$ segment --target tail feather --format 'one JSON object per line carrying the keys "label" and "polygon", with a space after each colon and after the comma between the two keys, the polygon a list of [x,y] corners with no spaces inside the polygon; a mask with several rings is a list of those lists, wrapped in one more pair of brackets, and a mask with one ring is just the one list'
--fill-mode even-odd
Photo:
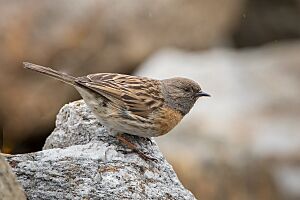
{"label": "tail feather", "polygon": [[24,66],[24,68],[33,70],[46,75],[54,78],[69,84],[74,85],[75,85],[75,83],[76,77],[71,76],[62,72],[57,71],[47,67],[45,67],[38,65],[26,62],[23,62]]}

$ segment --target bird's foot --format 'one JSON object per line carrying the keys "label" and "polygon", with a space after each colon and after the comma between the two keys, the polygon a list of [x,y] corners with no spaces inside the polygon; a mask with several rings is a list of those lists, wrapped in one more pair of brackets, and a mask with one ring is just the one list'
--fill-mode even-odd
{"label": "bird's foot", "polygon": [[143,152],[137,148],[137,146],[126,138],[123,134],[118,134],[116,137],[121,143],[125,145],[130,149],[133,151],[130,152],[122,150],[124,152],[129,153],[134,152],[138,154],[141,158],[147,161],[148,160],[155,161],[155,162],[159,161],[155,158],[151,157],[147,155]]}

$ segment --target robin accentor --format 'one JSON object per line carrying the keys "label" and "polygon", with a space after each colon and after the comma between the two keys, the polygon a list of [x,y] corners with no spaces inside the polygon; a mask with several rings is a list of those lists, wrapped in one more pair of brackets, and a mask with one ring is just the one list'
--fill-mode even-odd
{"label": "robin accentor", "polygon": [[[25,62],[25,67],[57,79],[74,86],[83,98],[86,103],[99,120],[101,124],[109,128],[111,132],[119,136],[123,133],[144,137],[154,137],[166,134],[178,124],[181,120],[191,109],[199,97],[210,95],[202,91],[199,85],[195,82],[189,79],[179,77],[161,80],[157,80],[143,77],[134,76],[112,73],[102,73],[92,74],[81,77],[74,77],[61,72],[56,71],[50,68],[45,67]],[[120,139],[126,143],[125,138]],[[131,144],[126,144],[133,147]]]}

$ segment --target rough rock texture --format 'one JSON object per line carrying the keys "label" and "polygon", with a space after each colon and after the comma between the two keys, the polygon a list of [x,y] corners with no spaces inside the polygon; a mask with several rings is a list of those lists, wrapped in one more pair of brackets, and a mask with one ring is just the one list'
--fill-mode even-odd
{"label": "rough rock texture", "polygon": [[23,187],[29,199],[120,199],[195,199],[193,195],[182,186],[172,168],[166,161],[160,153],[155,141],[150,142],[144,139],[133,136],[129,138],[134,142],[147,154],[157,159],[157,162],[143,160],[136,153],[130,152],[120,144],[117,141],[114,136],[110,136],[106,130],[101,126],[82,101],[77,101],[64,106],[61,110],[57,117],[56,127],[52,134],[48,138],[43,151],[27,154],[17,155],[7,158]]}
{"label": "rough rock texture", "polygon": [[[181,123],[166,136],[157,139],[161,149],[173,166],[183,184],[193,192],[196,197],[207,199],[264,199],[300,199],[300,100],[300,55],[300,41],[291,43],[280,43],[259,48],[241,50],[225,49],[220,48],[197,53],[191,53],[173,50],[161,51],[148,60],[136,74],[158,78],[181,76],[189,77],[199,82],[203,90],[211,94],[212,98],[201,98]],[[191,175],[185,171],[194,171]]]}
{"label": "rough rock texture", "polygon": [[17,181],[15,176],[12,171],[9,165],[4,158],[0,152],[0,199],[3,200],[25,200],[26,198],[24,192]]}
{"label": "rough rock texture", "polygon": [[[129,0],[125,1],[115,0],[71,0],[54,0],[48,1],[30,0],[24,1],[14,0],[8,1],[0,1],[0,92],[1,109],[5,118],[5,147],[8,151],[12,149],[19,152],[33,151],[20,144],[27,138],[25,145],[36,138],[28,139],[28,137],[40,137],[41,133],[48,135],[53,128],[50,124],[54,119],[57,112],[65,102],[79,98],[75,90],[45,77],[26,71],[21,66],[23,61],[28,61],[46,66],[53,66],[63,71],[77,75],[83,75],[98,72],[108,72],[129,73],[149,55],[164,46],[174,46],[189,49],[201,49],[213,46],[223,41],[239,18],[235,17],[239,14],[243,0],[223,0],[221,8],[219,0],[163,0]],[[23,99],[23,103],[19,104],[19,99]]]}

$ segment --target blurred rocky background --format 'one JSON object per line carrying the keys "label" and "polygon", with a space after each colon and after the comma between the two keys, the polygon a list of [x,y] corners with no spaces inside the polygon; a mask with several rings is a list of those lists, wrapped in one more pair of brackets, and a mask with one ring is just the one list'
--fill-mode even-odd
{"label": "blurred rocky background", "polygon": [[260,200],[277,199],[295,200],[300,198],[300,89],[300,0],[164,0],[131,0],[125,1],[109,0],[64,0],[38,1],[0,0],[0,128],[3,127],[2,150],[7,153],[23,153],[41,150],[45,140],[54,127],[55,116],[63,104],[80,98],[74,89],[59,82],[23,69],[21,62],[26,61],[55,68],[78,76],[98,72],[113,72],[144,75],[159,78],[175,76],[185,76],[198,81],[205,91],[212,94],[212,98],[200,100],[180,125],[169,134],[157,139],[163,152],[174,167],[182,183],[199,198],[217,200],[229,199],[248,200],[256,199]]}

